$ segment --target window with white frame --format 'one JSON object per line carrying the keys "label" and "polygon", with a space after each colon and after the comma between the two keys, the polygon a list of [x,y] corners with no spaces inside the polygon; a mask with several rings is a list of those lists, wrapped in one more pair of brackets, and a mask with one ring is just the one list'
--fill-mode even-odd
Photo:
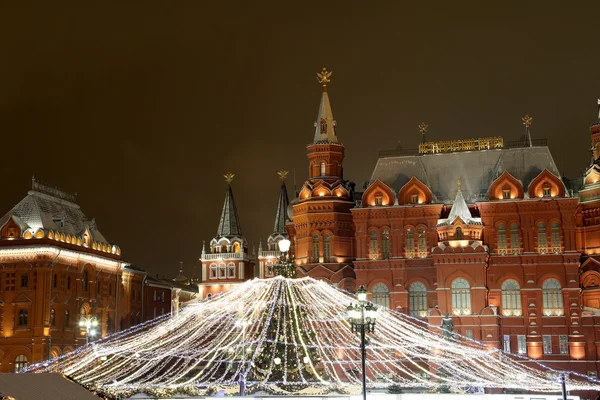
{"label": "window with white frame", "polygon": [[517,335],[518,349],[518,354],[527,354],[526,337],[526,335]]}
{"label": "window with white frame", "polygon": [[510,335],[504,335],[503,338],[503,348],[504,352],[509,353],[511,353],[511,346],[510,339]]}
{"label": "window with white frame", "polygon": [[326,166],[325,162],[321,162],[320,167],[320,174],[321,176],[325,176],[326,174]]}
{"label": "window with white frame", "polygon": [[522,312],[520,286],[516,280],[509,279],[504,281],[501,288],[502,292],[502,314],[505,316],[521,316]]}
{"label": "window with white frame", "polygon": [[372,293],[373,299],[373,303],[384,306],[389,308],[390,304],[390,293],[387,285],[381,283],[377,283],[373,288]]}
{"label": "window with white frame", "polygon": [[511,251],[514,254],[520,254],[520,247],[519,230],[519,226],[516,224],[512,224],[511,227],[510,239]]}
{"label": "window with white frame", "polygon": [[209,275],[209,279],[217,279],[218,274],[217,273],[217,265],[213,263],[214,264],[211,264],[209,268],[210,272]]}
{"label": "window with white frame", "polygon": [[463,278],[457,278],[453,280],[451,285],[452,301],[452,309],[454,315],[471,315],[471,309],[470,284]]}
{"label": "window with white frame", "polygon": [[415,282],[409,286],[409,310],[411,316],[420,317],[427,317],[427,290],[424,284],[420,282]]}
{"label": "window with white frame", "polygon": [[413,258],[414,256],[414,234],[412,229],[408,229],[406,232],[406,246],[405,244],[406,252],[406,257],[409,258]]}
{"label": "window with white frame", "polygon": [[235,265],[233,262],[229,262],[227,266],[227,278],[230,279],[235,278]]}
{"label": "window with white frame", "polygon": [[418,232],[418,245],[419,257],[424,258],[427,256],[427,247],[426,236],[426,232],[424,228],[420,228]]}
{"label": "window with white frame", "polygon": [[549,316],[560,316],[564,314],[563,302],[562,295],[562,288],[558,280],[554,279],[548,279],[542,284],[543,306],[543,311],[544,315]]}
{"label": "window with white frame", "polygon": [[473,330],[471,329],[467,329],[465,332],[465,336],[470,339],[473,339]]}
{"label": "window with white frame", "polygon": [[274,276],[273,275],[273,264],[271,261],[267,261],[265,265],[265,276],[270,277]]}
{"label": "window with white frame", "polygon": [[546,354],[552,354],[552,336],[550,335],[543,335],[543,353]]}
{"label": "window with white frame", "polygon": [[219,264],[218,269],[218,275],[219,279],[225,279],[226,277],[226,268],[225,264]]}

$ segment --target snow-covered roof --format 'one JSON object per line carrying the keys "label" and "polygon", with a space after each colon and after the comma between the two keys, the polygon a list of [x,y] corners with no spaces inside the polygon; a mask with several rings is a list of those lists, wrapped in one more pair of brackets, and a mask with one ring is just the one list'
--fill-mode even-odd
{"label": "snow-covered roof", "polygon": [[0,374],[0,387],[2,392],[17,399],[38,400],[98,400],[99,398],[78,384],[68,380],[60,374],[54,373],[22,373],[18,374],[6,373]]}

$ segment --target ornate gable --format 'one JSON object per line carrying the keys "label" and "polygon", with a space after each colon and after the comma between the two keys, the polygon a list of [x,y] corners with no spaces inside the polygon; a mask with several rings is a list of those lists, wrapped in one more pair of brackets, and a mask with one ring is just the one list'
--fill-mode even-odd
{"label": "ornate gable", "polygon": [[398,204],[430,204],[432,201],[432,194],[429,188],[417,178],[413,176],[400,190],[398,196]]}
{"label": "ornate gable", "polygon": [[530,198],[555,197],[565,197],[565,187],[560,178],[553,174],[549,170],[545,169],[529,184],[528,193]]}
{"label": "ornate gable", "polygon": [[508,171],[504,171],[491,185],[488,194],[489,200],[512,199],[520,199],[524,198],[524,190],[521,182],[511,175]]}
{"label": "ornate gable", "polygon": [[375,206],[386,206],[393,205],[395,196],[391,188],[377,178],[364,192],[362,198],[362,207]]}
{"label": "ornate gable", "polygon": [[600,183],[600,168],[597,164],[593,164],[586,172],[585,174],[584,183],[585,186],[592,185]]}

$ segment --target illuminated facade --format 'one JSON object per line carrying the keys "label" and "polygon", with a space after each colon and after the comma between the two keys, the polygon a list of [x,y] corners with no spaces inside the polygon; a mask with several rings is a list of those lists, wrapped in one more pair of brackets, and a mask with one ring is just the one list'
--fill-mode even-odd
{"label": "illuminated facade", "polygon": [[0,372],[12,372],[21,369],[29,363],[60,355],[86,343],[86,328],[79,328],[78,321],[84,317],[95,317],[99,323],[99,336],[104,336],[142,321],[142,283],[145,273],[122,261],[120,248],[108,242],[98,229],[95,220],[86,218],[76,201],[75,196],[41,184],[33,180],[32,188],[24,199],[0,219],[0,327]]}
{"label": "illuminated facade", "polygon": [[374,302],[428,321],[438,327],[445,312],[453,315],[456,332],[505,350],[548,362],[556,367],[597,375],[600,355],[600,114],[591,128],[594,161],[581,181],[563,180],[549,150],[542,141],[531,141],[529,115],[523,119],[527,131],[520,142],[504,142],[500,137],[446,142],[426,142],[410,155],[406,150],[382,151],[364,193],[355,195],[352,183],[343,179],[342,168],[344,147],[338,140],[328,94],[323,91],[314,140],[308,147],[309,178],[292,204],[291,222],[286,225],[294,246],[298,276],[311,276],[350,290],[364,284]]}

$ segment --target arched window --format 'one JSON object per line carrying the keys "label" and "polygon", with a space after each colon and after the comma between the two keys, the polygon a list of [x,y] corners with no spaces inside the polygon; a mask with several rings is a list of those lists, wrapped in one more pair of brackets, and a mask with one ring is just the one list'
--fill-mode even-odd
{"label": "arched window", "polygon": [[24,369],[28,366],[28,359],[25,355],[21,354],[16,357],[14,363],[14,372],[17,373],[23,370]]}
{"label": "arched window", "polygon": [[500,224],[497,229],[498,239],[498,253],[502,255],[506,255],[506,231],[505,226],[504,224]]}
{"label": "arched window", "polygon": [[267,261],[265,265],[266,269],[265,270],[265,276],[270,277],[274,276],[273,275],[273,264],[271,261]]}
{"label": "arched window", "polygon": [[453,314],[458,315],[471,315],[471,309],[470,286],[466,279],[461,278],[457,278],[453,280],[451,285],[452,295],[452,308]]}
{"label": "arched window", "polygon": [[227,278],[232,279],[230,278],[235,278],[235,265],[233,262],[229,262],[227,266]]}
{"label": "arched window", "polygon": [[455,232],[455,236],[456,240],[462,240],[463,238],[463,233],[461,227],[457,227]]}
{"label": "arched window", "polygon": [[53,307],[50,311],[50,324],[51,326],[55,326],[56,324],[56,312],[54,308]]}
{"label": "arched window", "polygon": [[424,284],[419,282],[414,282],[409,288],[409,308],[411,316],[420,317],[426,317],[427,313],[427,292],[426,288]]}
{"label": "arched window", "polygon": [[68,310],[65,311],[64,326],[68,328],[70,325],[70,314]]}
{"label": "arched window", "polygon": [[218,278],[221,279],[225,279],[226,277],[226,267],[224,263],[220,264],[219,263],[218,270]]}
{"label": "arched window", "polygon": [[312,253],[313,262],[318,262],[319,260],[319,237],[318,235],[314,235],[313,238],[313,255]]}
{"label": "arched window", "polygon": [[382,258],[385,259],[389,259],[390,257],[390,242],[389,231],[385,229],[382,233]]}
{"label": "arched window", "polygon": [[502,314],[505,316],[522,316],[521,298],[520,291],[520,286],[516,280],[509,279],[504,281],[501,288],[502,292]]}
{"label": "arched window", "polygon": [[88,274],[87,270],[84,270],[82,276],[82,290],[86,292],[88,291]]}
{"label": "arched window", "polygon": [[369,250],[371,259],[377,259],[378,257],[378,248],[377,231],[374,230],[370,232],[370,248]]}
{"label": "arched window", "polygon": [[426,233],[424,228],[420,228],[418,231],[418,245],[419,257],[423,258],[427,256],[427,250]]}
{"label": "arched window", "polygon": [[413,258],[414,256],[414,236],[413,231],[412,229],[408,229],[406,233],[406,243],[405,247],[406,249],[406,257],[409,258]]}
{"label": "arched window", "polygon": [[325,162],[321,162],[320,167],[320,176],[325,176],[326,174],[326,166]]}
{"label": "arched window", "polygon": [[539,223],[538,226],[538,252],[541,254],[546,254],[547,252],[547,244],[546,225],[543,223]]}
{"label": "arched window", "polygon": [[543,304],[543,309],[544,315],[549,316],[560,316],[564,314],[563,302],[562,295],[562,289],[560,284],[558,280],[554,279],[548,279],[542,284]]}
{"label": "arched window", "polygon": [[241,251],[241,247],[239,242],[234,242],[233,247],[234,254],[235,253],[239,253]]}
{"label": "arched window", "polygon": [[520,254],[520,245],[519,232],[519,228],[517,224],[512,224],[511,227],[511,234],[510,241],[511,249],[513,254]]}
{"label": "arched window", "polygon": [[217,266],[214,262],[213,264],[210,264],[209,271],[210,269],[209,278],[210,279],[217,279]]}
{"label": "arched window", "polygon": [[377,283],[373,288],[372,295],[373,293],[373,303],[384,306],[389,308],[390,304],[389,290],[387,286],[382,283]]}
{"label": "arched window", "polygon": [[321,131],[322,134],[327,133],[327,121],[325,119],[321,119],[320,123],[320,127]]}
{"label": "arched window", "polygon": [[21,326],[27,326],[28,324],[28,310],[26,309],[20,309],[18,316],[18,325]]}
{"label": "arched window", "polygon": [[553,222],[551,226],[551,235],[552,251],[555,253],[560,253],[561,249],[561,245],[560,228],[560,224],[557,222]]}
{"label": "arched window", "polygon": [[326,234],[324,236],[324,262],[330,262],[330,235]]}

